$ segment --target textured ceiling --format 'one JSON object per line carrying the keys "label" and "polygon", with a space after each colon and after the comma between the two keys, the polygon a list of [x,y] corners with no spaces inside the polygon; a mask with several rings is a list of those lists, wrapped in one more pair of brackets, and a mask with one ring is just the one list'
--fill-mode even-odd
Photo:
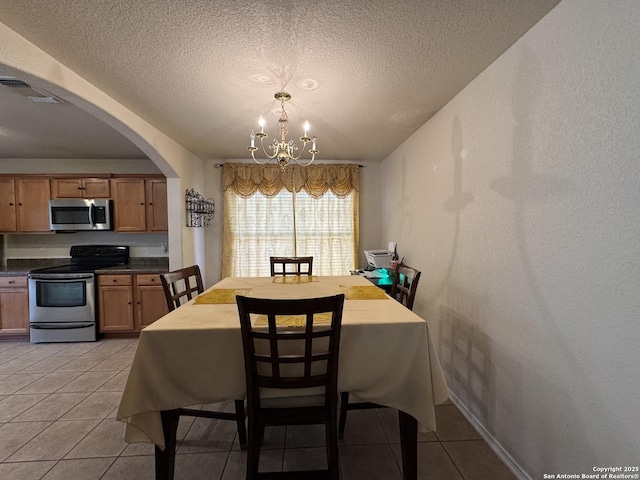
{"label": "textured ceiling", "polygon": [[[294,96],[286,105],[292,125],[289,139],[301,136],[299,127],[306,118],[318,139],[319,159],[380,160],[390,153],[557,4],[559,0],[412,0],[298,1],[125,0],[0,0],[0,21],[35,44],[201,158],[246,158],[249,134],[261,113],[267,120],[266,132],[273,138],[275,92],[283,88]],[[0,158],[140,158],[141,152],[115,131],[71,105],[35,104],[5,87],[0,87]]]}

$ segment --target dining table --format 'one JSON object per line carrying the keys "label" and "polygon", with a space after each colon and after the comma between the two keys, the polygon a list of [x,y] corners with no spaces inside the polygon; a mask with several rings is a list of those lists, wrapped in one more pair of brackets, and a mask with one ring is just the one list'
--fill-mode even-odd
{"label": "dining table", "polygon": [[419,430],[436,430],[435,405],[445,402],[448,397],[448,387],[438,359],[435,346],[426,321],[359,275],[333,276],[304,276],[226,277],[193,299],[141,330],[134,357],[116,415],[117,420],[124,422],[124,440],[131,443],[143,442],[156,444],[156,479],[171,478],[175,452],[165,452],[168,430],[165,413],[179,408],[245,398],[246,392],[243,349],[235,295],[275,299],[313,298],[345,293],[345,298],[340,339],[338,389],[363,401],[397,409],[401,441],[403,479],[417,479],[417,435]]}

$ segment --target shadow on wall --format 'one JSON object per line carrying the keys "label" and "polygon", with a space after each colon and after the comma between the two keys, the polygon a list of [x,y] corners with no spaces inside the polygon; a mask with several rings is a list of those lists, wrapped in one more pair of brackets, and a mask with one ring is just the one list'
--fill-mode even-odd
{"label": "shadow on wall", "polygon": [[[539,61],[531,51],[524,48],[513,83],[512,110],[514,127],[510,174],[490,181],[490,188],[508,202],[512,202],[515,249],[518,253],[523,274],[523,281],[536,305],[541,323],[532,330],[531,342],[542,342],[555,346],[554,350],[562,360],[555,371],[549,371],[545,364],[540,369],[535,360],[523,367],[513,355],[501,354],[491,349],[490,340],[474,329],[473,322],[442,306],[441,320],[447,323],[454,350],[451,368],[460,377],[456,363],[469,364],[466,368],[476,376],[462,379],[454,385],[468,401],[470,410],[486,419],[488,428],[495,424],[495,418],[501,418],[500,423],[505,426],[504,415],[512,419],[510,432],[502,431],[498,437],[502,444],[524,453],[517,445],[537,449],[528,454],[526,469],[530,470],[537,464],[549,472],[568,468],[585,469],[571,473],[591,473],[586,465],[574,465],[582,459],[591,457],[597,465],[598,461],[595,456],[597,441],[584,440],[579,445],[581,453],[572,458],[561,457],[565,449],[556,450],[559,445],[570,445],[587,432],[585,422],[580,417],[581,408],[576,403],[584,404],[585,397],[577,401],[566,389],[567,376],[570,372],[571,391],[590,395],[590,380],[573,348],[564,348],[572,342],[558,325],[563,320],[556,318],[543,292],[545,278],[539,278],[530,251],[530,240],[527,236],[527,206],[536,203],[548,202],[551,198],[569,193],[571,185],[568,179],[551,174],[534,171],[536,146],[533,142],[536,123],[542,112],[536,112],[539,89],[543,82]],[[491,365],[499,365],[500,371],[490,371],[488,377],[491,394],[486,398],[478,398],[475,383],[484,378],[471,367],[479,363],[477,355],[489,357]],[[537,391],[528,393],[529,401],[543,401],[531,407],[535,414],[529,415],[522,411],[522,375],[531,380]],[[563,418],[561,425],[550,421],[551,417],[544,419],[544,412],[555,411],[553,418]],[[592,405],[591,415],[598,417],[604,414],[603,409]],[[519,315],[515,312],[509,322],[518,322]],[[517,438],[517,432],[525,432],[527,438]],[[470,344],[466,352],[461,348],[466,342]],[[505,307],[518,310],[516,305],[505,305]],[[476,405],[485,401],[489,402],[487,406]],[[528,471],[535,476],[543,473]],[[444,345],[442,350],[446,351],[451,347]],[[525,91],[522,86],[532,86]],[[499,393],[500,398],[490,398]]]}
{"label": "shadow on wall", "polygon": [[442,279],[439,287],[435,289],[433,296],[426,301],[429,303],[439,297],[448,283],[454,267],[461,229],[461,213],[474,201],[474,197],[472,193],[463,191],[462,182],[463,160],[465,160],[467,155],[467,151],[464,145],[461,123],[459,117],[455,114],[453,122],[451,136],[451,152],[453,160],[453,194],[444,202],[443,207],[446,212],[454,216],[455,220],[454,235],[451,245],[451,252],[444,277]]}
{"label": "shadow on wall", "polygon": [[514,426],[507,432],[501,432],[499,436],[502,444],[509,445],[519,445],[523,442],[524,429],[520,423],[523,417],[522,366],[512,358],[506,358],[505,352],[500,352],[493,346],[490,338],[473,324],[470,320],[454,309],[441,305],[439,315],[441,330],[439,348],[439,359],[448,379],[451,391],[473,416],[492,434],[491,426],[496,424],[495,419],[499,416],[502,423],[507,423]]}
{"label": "shadow on wall", "polygon": [[400,224],[397,231],[399,231],[400,235],[395,241],[402,243],[403,239],[410,237],[414,224],[413,215],[410,207],[412,203],[409,190],[406,186],[407,172],[407,162],[406,155],[402,154],[401,171],[400,177],[401,179],[401,186],[399,190],[400,194],[400,198],[396,201],[392,210],[394,212],[400,212]]}

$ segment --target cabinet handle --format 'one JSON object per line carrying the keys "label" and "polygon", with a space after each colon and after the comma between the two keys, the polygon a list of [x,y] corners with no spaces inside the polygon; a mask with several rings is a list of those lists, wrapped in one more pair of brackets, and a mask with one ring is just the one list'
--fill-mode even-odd
{"label": "cabinet handle", "polygon": [[7,284],[13,284],[16,282],[11,280],[7,282],[9,283]]}
{"label": "cabinet handle", "polygon": [[10,202],[9,205],[10,206],[14,206],[14,203]]}
{"label": "cabinet handle", "polygon": [[20,206],[24,205],[23,204],[19,202],[18,205]]}
{"label": "cabinet handle", "polygon": [[117,282],[117,279],[112,279],[113,282]]}

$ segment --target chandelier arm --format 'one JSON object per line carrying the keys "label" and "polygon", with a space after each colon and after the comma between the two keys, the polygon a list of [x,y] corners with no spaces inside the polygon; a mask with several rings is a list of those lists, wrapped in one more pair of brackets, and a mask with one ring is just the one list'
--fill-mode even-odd
{"label": "chandelier arm", "polygon": [[312,156],[310,160],[306,163],[301,163],[296,159],[294,159],[295,163],[300,166],[304,167],[308,166],[313,162],[315,158],[315,154],[312,154]]}
{"label": "chandelier arm", "polygon": [[[275,93],[275,98],[280,101],[280,117],[275,128],[280,135],[280,140],[274,139],[272,143],[269,147],[273,152],[272,154],[267,153],[263,140],[268,136],[264,131],[264,121],[261,115],[259,121],[260,131],[256,133],[252,130],[250,137],[251,144],[248,148],[254,161],[261,165],[268,163],[275,159],[283,170],[291,161],[301,166],[308,166],[313,162],[318,151],[316,148],[316,137],[310,138],[307,135],[309,125],[307,121],[304,126],[304,135],[299,138],[302,143],[302,148],[292,140],[287,142],[286,137],[289,130],[289,122],[287,113],[284,105],[286,101],[290,100],[291,95],[283,91]],[[259,149],[255,144],[256,137],[259,139],[261,152],[266,156],[266,161],[261,162],[256,158],[255,153]],[[311,148],[307,151],[311,155],[311,159],[305,163],[298,162],[305,153],[306,145],[311,142]],[[296,155],[293,153],[297,150],[301,151]]]}
{"label": "chandelier arm", "polygon": [[305,152],[305,147],[308,142],[304,142],[301,149],[300,148],[300,153],[296,156],[291,155],[291,158],[296,161],[301,158],[301,157]]}
{"label": "chandelier arm", "polygon": [[274,140],[274,141],[271,145],[272,148],[274,148],[274,152],[272,156],[267,153],[263,143],[263,139],[261,137],[260,141],[260,145],[261,149],[265,156],[269,158],[269,160],[270,160],[274,159],[277,155],[279,150],[279,148],[277,148],[277,141]]}
{"label": "chandelier arm", "polygon": [[258,161],[255,156],[255,151],[251,151],[251,155],[254,161],[258,164],[263,165],[268,163],[272,160],[271,158],[263,162]]}

